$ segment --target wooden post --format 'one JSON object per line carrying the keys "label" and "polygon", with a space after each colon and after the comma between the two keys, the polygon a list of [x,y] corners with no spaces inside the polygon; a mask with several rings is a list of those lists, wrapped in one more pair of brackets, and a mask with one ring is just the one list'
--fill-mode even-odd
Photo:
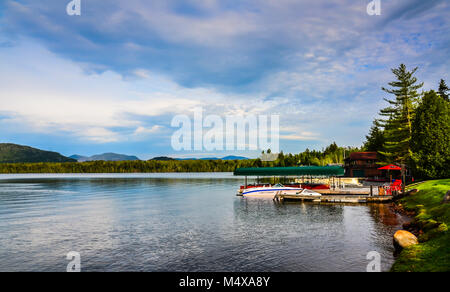
{"label": "wooden post", "polygon": [[247,187],[247,176],[245,176],[244,188],[246,189]]}
{"label": "wooden post", "polygon": [[370,196],[373,196],[373,185],[370,185]]}

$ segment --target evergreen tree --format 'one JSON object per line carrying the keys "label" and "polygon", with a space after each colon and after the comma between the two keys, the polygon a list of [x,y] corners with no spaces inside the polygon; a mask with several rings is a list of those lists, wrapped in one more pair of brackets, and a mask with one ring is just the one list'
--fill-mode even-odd
{"label": "evergreen tree", "polygon": [[283,167],[286,166],[285,163],[285,156],[283,152],[284,151],[280,151],[280,153],[278,155],[277,160],[277,164],[279,167]]}
{"label": "evergreen tree", "polygon": [[440,81],[439,88],[438,92],[441,97],[445,99],[443,100],[449,101],[449,96],[448,91],[449,93],[450,89],[446,84],[444,80],[445,79],[441,79]]}
{"label": "evergreen tree", "polygon": [[390,162],[399,162],[403,165],[410,162],[411,154],[411,146],[410,146],[412,131],[412,122],[414,115],[414,111],[420,96],[417,90],[423,86],[423,83],[418,84],[417,79],[414,75],[418,68],[414,68],[412,71],[408,71],[405,65],[401,64],[398,68],[391,70],[398,80],[388,83],[393,88],[389,89],[383,87],[382,90],[388,93],[395,95],[395,99],[391,100],[387,98],[383,99],[391,105],[380,111],[380,115],[385,118],[377,121],[378,124],[384,128],[384,134],[385,142],[383,146],[384,150],[380,152]]}
{"label": "evergreen tree", "polygon": [[372,151],[379,152],[383,151],[383,146],[385,142],[383,131],[377,124],[378,123],[374,122],[370,130],[368,135],[366,137],[366,141],[364,144],[364,149],[367,151]]}
{"label": "evergreen tree", "polygon": [[411,148],[412,126],[412,121],[414,117],[414,111],[420,96],[417,90],[423,86],[423,83],[417,83],[417,78],[413,76],[418,68],[414,68],[412,71],[408,71],[405,65],[402,64],[397,68],[391,70],[398,80],[388,83],[393,88],[389,89],[383,87],[382,90],[396,97],[392,100],[385,98],[383,99],[389,103],[389,106],[381,110],[380,114],[383,118],[376,122],[383,127],[385,142],[383,146],[384,150],[379,152],[387,162],[397,162],[401,164],[402,170],[402,191],[404,191],[406,182],[405,178],[406,164],[410,165],[412,153]]}
{"label": "evergreen tree", "polygon": [[450,178],[450,104],[446,102],[443,96],[439,96],[436,92],[430,91],[425,94],[422,101],[416,110],[415,117],[413,121],[413,126],[412,145],[414,166],[416,174],[424,178]]}
{"label": "evergreen tree", "polygon": [[333,143],[329,145],[329,146],[325,148],[324,155],[325,155],[329,154],[334,153],[338,150],[338,146],[337,146],[336,142],[333,142]]}

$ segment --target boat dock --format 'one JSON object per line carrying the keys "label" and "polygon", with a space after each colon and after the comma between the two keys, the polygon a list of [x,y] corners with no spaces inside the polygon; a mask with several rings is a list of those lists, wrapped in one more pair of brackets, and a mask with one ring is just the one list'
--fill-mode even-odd
{"label": "boat dock", "polygon": [[[316,196],[296,194],[290,194],[278,192],[273,199],[277,202],[303,202],[326,203],[385,203],[393,201],[393,195],[387,195],[383,188],[377,185],[363,186],[346,186],[341,180],[344,174],[344,169],[339,166],[305,166],[301,167],[266,167],[244,168],[239,168],[234,171],[234,175],[245,177],[244,184],[244,189],[248,187],[247,180],[248,176],[256,177],[256,182],[259,183],[259,177],[274,177],[275,184],[275,177],[283,177],[285,181],[291,179],[302,177],[303,182],[306,175],[311,181],[313,177],[327,178],[330,182],[328,188],[320,188],[311,190],[321,194],[321,196]],[[242,195],[242,187],[237,195]]]}
{"label": "boat dock", "polygon": [[327,194],[324,194],[321,196],[296,195],[280,194],[276,194],[273,201],[280,202],[302,202],[325,203],[387,203],[392,201],[392,196],[385,195],[381,196],[375,195],[376,196],[371,196],[367,194],[342,194],[331,193]]}

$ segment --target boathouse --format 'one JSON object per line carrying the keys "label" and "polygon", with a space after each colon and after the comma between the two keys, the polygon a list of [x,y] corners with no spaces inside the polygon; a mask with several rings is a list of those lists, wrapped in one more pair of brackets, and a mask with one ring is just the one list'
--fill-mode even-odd
{"label": "boathouse", "polygon": [[[344,177],[345,172],[343,166],[305,166],[303,167],[265,167],[243,168],[237,168],[234,172],[234,176],[245,176],[245,183],[239,190],[237,195],[242,195],[242,190],[247,188],[248,186],[255,187],[261,177],[274,177],[283,178],[288,181],[288,185],[300,185],[301,188],[311,189],[322,194],[320,198],[309,196],[305,197],[300,195],[296,195],[278,194],[282,197],[281,200],[310,200],[324,202],[332,202],[365,203],[371,201],[389,201],[392,196],[384,196],[379,200],[373,196],[378,194],[378,189],[371,186],[361,187],[354,187],[346,188],[344,184]],[[257,177],[256,184],[247,185],[247,177]],[[316,183],[312,182],[312,178],[316,178]],[[294,178],[294,183],[290,182]],[[328,180],[328,184],[323,182]]]}
{"label": "boathouse", "polygon": [[247,186],[247,177],[257,177],[258,182],[260,177],[285,177],[283,178],[292,177],[302,178],[325,177],[330,178],[330,180],[336,177],[342,177],[344,174],[344,168],[340,166],[305,166],[301,167],[264,167],[242,168],[238,168],[234,171],[234,175],[239,176],[245,176],[245,186]]}
{"label": "boathouse", "polygon": [[378,169],[381,165],[377,164],[379,161],[377,156],[377,152],[355,152],[350,154],[350,156],[345,159],[345,176],[348,177],[374,178],[382,176],[382,172]]}

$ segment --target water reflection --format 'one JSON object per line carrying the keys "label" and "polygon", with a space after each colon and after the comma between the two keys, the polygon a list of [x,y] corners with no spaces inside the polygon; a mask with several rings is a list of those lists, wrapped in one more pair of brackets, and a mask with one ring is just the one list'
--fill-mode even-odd
{"label": "water reflection", "polygon": [[64,271],[67,264],[65,256],[68,251],[74,250],[81,253],[83,269],[89,271],[315,271],[365,271],[367,251],[376,250],[382,254],[383,269],[387,270],[392,262],[392,233],[400,222],[393,219],[383,205],[361,206],[298,204],[275,204],[271,200],[249,199],[233,196],[241,181],[224,177],[191,176],[178,178],[163,177],[160,173],[158,177],[102,177],[26,178],[0,181],[0,271],[20,270],[31,271]]}

